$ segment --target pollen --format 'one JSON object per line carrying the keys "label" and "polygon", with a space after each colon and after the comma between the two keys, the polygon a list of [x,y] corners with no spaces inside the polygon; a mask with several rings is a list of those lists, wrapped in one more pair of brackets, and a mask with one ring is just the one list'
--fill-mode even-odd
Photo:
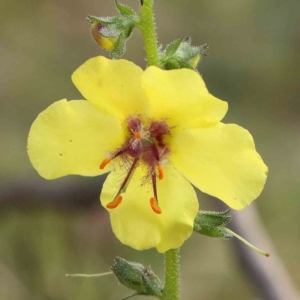
{"label": "pollen", "polygon": [[113,209],[119,206],[119,205],[122,201],[122,199],[123,199],[121,195],[118,195],[114,200],[106,205],[107,208],[109,209]]}
{"label": "pollen", "polygon": [[158,177],[161,181],[164,177],[164,170],[162,166],[160,165],[158,165]]}
{"label": "pollen", "polygon": [[105,168],[107,164],[108,164],[112,161],[111,160],[110,158],[106,158],[108,159],[104,159],[100,165],[100,168],[101,170]]}
{"label": "pollen", "polygon": [[159,206],[158,205],[157,199],[154,197],[153,196],[150,200],[150,203],[153,210],[156,214],[161,214],[162,212]]}
{"label": "pollen", "polygon": [[139,131],[135,133],[135,138],[137,139],[141,139],[141,135],[142,136],[140,131]]}

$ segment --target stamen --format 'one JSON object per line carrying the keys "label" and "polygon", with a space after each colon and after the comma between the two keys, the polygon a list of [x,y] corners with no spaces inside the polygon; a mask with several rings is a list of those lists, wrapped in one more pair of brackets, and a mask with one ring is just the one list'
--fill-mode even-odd
{"label": "stamen", "polygon": [[136,168],[138,162],[138,158],[136,158],[133,162],[129,170],[127,175],[124,180],[119,190],[117,195],[112,202],[108,203],[106,206],[107,208],[112,209],[113,209],[119,206],[122,201],[123,197],[122,198],[121,193],[125,193],[125,192],[132,177]]}
{"label": "stamen", "polygon": [[161,181],[164,177],[164,170],[162,166],[160,165],[158,165],[158,173],[159,173],[158,177]]}
{"label": "stamen", "polygon": [[108,159],[104,159],[100,165],[100,169],[104,169],[108,163],[109,164],[111,162],[111,158],[106,158]]}
{"label": "stamen", "polygon": [[118,195],[122,193],[125,193],[131,179],[137,166],[137,165],[139,158],[135,158],[128,172],[128,173],[125,178],[119,190]]}
{"label": "stamen", "polygon": [[117,195],[114,200],[106,205],[107,208],[112,209],[116,208],[122,201],[122,197],[121,195]]}
{"label": "stamen", "polygon": [[157,191],[156,180],[156,174],[154,168],[151,173],[152,182],[154,197],[150,198],[150,203],[152,208],[155,213],[160,214],[162,213],[162,211],[159,206],[158,203]]}
{"label": "stamen", "polygon": [[160,208],[158,205],[157,199],[154,197],[153,196],[150,200],[150,203],[152,208],[155,213],[159,214],[163,213],[162,212]]}
{"label": "stamen", "polygon": [[141,139],[141,132],[139,131],[135,133],[135,138],[137,139]]}

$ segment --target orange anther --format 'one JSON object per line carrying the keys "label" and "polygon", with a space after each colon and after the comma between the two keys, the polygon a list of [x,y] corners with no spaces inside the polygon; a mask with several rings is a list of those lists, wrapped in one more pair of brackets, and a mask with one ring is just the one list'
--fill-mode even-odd
{"label": "orange anther", "polygon": [[164,170],[162,166],[160,165],[158,165],[158,177],[161,181],[164,177]]}
{"label": "orange anther", "polygon": [[141,131],[140,133],[139,131],[135,133],[135,138],[137,139],[141,139]]}
{"label": "orange anther", "polygon": [[118,195],[114,200],[106,205],[107,208],[112,209],[116,208],[122,201],[122,196],[120,195]]}
{"label": "orange anther", "polygon": [[159,206],[158,205],[157,199],[153,197],[150,199],[150,203],[152,208],[155,213],[159,214],[163,213],[162,212]]}
{"label": "orange anther", "polygon": [[109,158],[105,159],[104,159],[100,165],[100,169],[104,169],[107,164],[111,162],[111,159]]}

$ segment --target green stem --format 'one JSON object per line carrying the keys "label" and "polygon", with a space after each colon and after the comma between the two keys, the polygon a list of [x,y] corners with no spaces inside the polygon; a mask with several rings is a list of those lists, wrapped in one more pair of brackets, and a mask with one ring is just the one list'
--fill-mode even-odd
{"label": "green stem", "polygon": [[140,20],[138,26],[140,29],[142,33],[144,41],[147,60],[148,62],[148,66],[159,66],[159,56],[157,37],[155,29],[155,21],[153,9],[153,0],[144,0],[143,4],[141,7]]}
{"label": "green stem", "polygon": [[180,272],[179,267],[180,269],[179,259],[180,261],[179,249],[171,249],[165,253],[165,284],[163,293],[162,300],[178,300],[180,299],[180,295],[179,291],[180,287],[179,278]]}

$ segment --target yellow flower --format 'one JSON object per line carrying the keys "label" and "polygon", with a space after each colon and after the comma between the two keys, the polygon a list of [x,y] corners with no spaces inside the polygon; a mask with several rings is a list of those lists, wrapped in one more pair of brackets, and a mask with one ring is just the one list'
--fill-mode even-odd
{"label": "yellow flower", "polygon": [[41,176],[47,179],[53,179],[71,174],[87,176],[96,176],[112,170],[106,180],[100,196],[102,205],[109,211],[113,230],[121,242],[139,250],[155,247],[160,252],[179,247],[193,232],[193,222],[198,210],[198,203],[195,191],[190,182],[202,191],[222,200],[234,209],[242,209],[259,195],[265,183],[267,168],[256,151],[252,137],[248,131],[234,124],[224,124],[220,122],[227,111],[227,103],[210,95],[201,77],[196,72],[186,69],[167,71],[154,67],[149,67],[144,71],[134,64],[125,60],[110,60],[103,57],[97,57],[89,60],[73,73],[72,80],[84,97],[89,100],[57,101],[40,114],[32,125],[28,140],[28,151],[31,162]]}

